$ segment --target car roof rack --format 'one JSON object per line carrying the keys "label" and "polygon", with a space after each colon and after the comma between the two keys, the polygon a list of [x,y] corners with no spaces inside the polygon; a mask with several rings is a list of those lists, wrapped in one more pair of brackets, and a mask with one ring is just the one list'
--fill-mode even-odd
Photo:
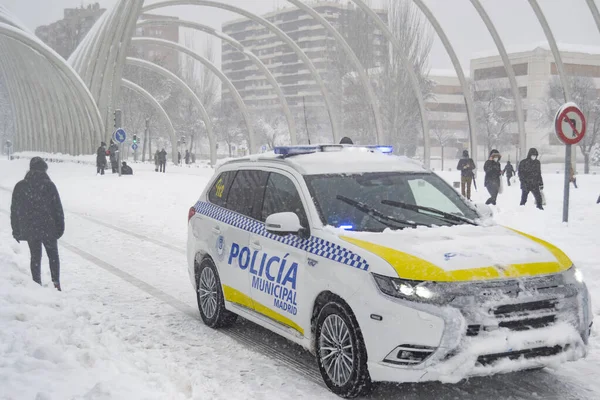
{"label": "car roof rack", "polygon": [[279,146],[274,148],[274,153],[285,158],[293,156],[311,154],[321,152],[337,152],[351,149],[354,150],[374,152],[378,152],[384,154],[392,154],[393,150],[393,146],[371,145],[364,146],[358,145],[327,144],[326,144],[321,145],[311,145],[289,146]]}

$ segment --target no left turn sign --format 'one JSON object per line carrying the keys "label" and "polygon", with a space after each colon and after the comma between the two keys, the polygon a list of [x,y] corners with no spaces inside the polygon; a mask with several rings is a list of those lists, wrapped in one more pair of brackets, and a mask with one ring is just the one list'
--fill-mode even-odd
{"label": "no left turn sign", "polygon": [[572,103],[570,103],[563,106],[557,113],[555,120],[555,130],[559,140],[568,145],[573,145],[578,143],[584,138],[586,130],[586,121],[582,111],[578,106]]}

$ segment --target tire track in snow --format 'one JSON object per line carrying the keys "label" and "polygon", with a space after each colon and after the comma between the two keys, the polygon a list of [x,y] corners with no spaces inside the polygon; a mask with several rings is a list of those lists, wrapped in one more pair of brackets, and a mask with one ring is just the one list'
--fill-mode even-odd
{"label": "tire track in snow", "polygon": [[[320,386],[325,386],[316,367],[316,363],[310,354],[295,344],[291,344],[303,353],[299,358],[278,350],[272,345],[256,339],[258,337],[265,338],[264,334],[257,336],[252,336],[248,331],[234,327],[218,331],[235,340],[249,349],[256,351],[285,366]],[[200,320],[198,311],[194,308],[159,289],[109,263],[104,261],[88,252],[61,239],[59,243],[62,247],[123,280],[153,297],[172,307],[178,311],[195,320]],[[136,235],[123,229],[117,231],[136,237],[141,236],[144,240],[148,239],[142,235]],[[86,218],[91,222],[112,228],[109,224],[102,224],[90,218]],[[0,212],[10,217],[10,213],[0,207]],[[172,246],[167,248],[179,252],[185,253],[181,249],[175,250]],[[255,329],[268,331],[257,325]],[[255,325],[250,322],[241,325]],[[278,341],[286,339],[277,337]],[[276,334],[268,332],[271,336]],[[0,189],[7,190],[1,186]]]}

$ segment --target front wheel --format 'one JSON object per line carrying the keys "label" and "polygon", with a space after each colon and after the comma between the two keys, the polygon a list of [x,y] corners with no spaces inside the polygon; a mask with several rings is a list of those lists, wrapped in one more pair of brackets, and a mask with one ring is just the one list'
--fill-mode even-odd
{"label": "front wheel", "polygon": [[322,308],[317,319],[316,334],[316,345],[318,366],[324,381],[331,391],[344,398],[351,398],[367,394],[370,390],[372,385],[367,366],[367,355],[360,329],[353,315],[348,307],[340,302],[335,301],[327,304]]}
{"label": "front wheel", "polygon": [[214,264],[211,259],[204,259],[200,265],[197,271],[196,279],[197,283],[197,298],[198,306],[202,320],[208,326],[216,329],[230,326],[235,322],[237,315],[225,309],[224,298],[221,284],[218,273]]}

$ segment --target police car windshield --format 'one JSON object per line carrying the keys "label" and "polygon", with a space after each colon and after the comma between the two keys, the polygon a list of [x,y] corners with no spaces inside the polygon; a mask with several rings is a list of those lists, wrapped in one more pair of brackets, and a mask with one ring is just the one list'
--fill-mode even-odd
{"label": "police car windshield", "polygon": [[429,173],[379,172],[375,173],[351,174],[329,174],[304,176],[309,189],[324,224],[354,231],[380,232],[391,226],[383,221],[339,199],[341,197],[354,200],[376,210],[381,214],[397,220],[410,221],[417,225],[449,225],[461,224],[460,220],[441,219],[439,213],[432,213],[414,208],[398,207],[385,202],[399,202],[438,210],[470,220],[478,218],[477,214],[465,203],[454,189],[435,174]]}

